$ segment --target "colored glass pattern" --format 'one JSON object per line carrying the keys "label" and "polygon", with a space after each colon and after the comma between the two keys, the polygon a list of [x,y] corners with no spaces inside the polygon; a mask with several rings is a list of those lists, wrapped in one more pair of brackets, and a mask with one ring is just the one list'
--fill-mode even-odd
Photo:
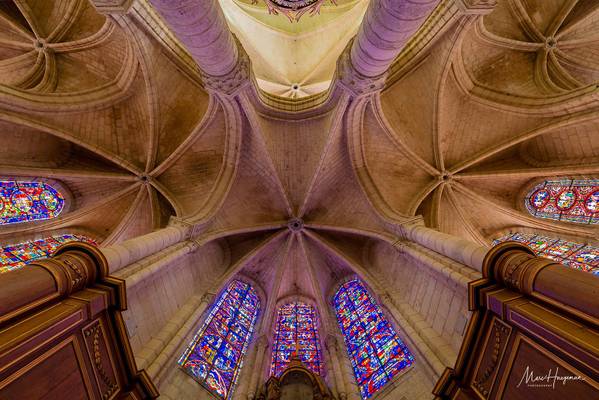
{"label": "colored glass pattern", "polygon": [[536,186],[532,189],[526,198],[525,205],[528,211],[534,216],[542,218],[585,224],[595,224],[599,223],[599,180],[550,180]]}
{"label": "colored glass pattern", "polygon": [[230,399],[237,377],[242,365],[242,359],[247,349],[259,311],[260,303],[255,290],[248,284],[235,279],[220,296],[212,308],[202,327],[195,336],[187,349],[179,359],[179,363],[184,370],[216,396],[223,399]]}
{"label": "colored glass pattern", "polygon": [[355,279],[346,283],[339,289],[334,298],[334,305],[339,325],[343,334],[354,372],[363,399],[369,398],[400,372],[414,363],[414,358],[405,344],[401,341],[396,332],[360,280]]}
{"label": "colored glass pattern", "polygon": [[32,221],[49,219],[57,217],[64,208],[64,199],[62,195],[50,185],[42,182],[32,182],[0,181],[0,225],[4,225]]}
{"label": "colored glass pattern", "polygon": [[271,370],[271,375],[280,376],[291,360],[293,353],[297,351],[299,357],[304,365],[316,374],[321,374],[322,360],[315,310],[312,306],[301,302],[296,302],[283,305],[279,308],[278,313],[274,336],[275,340],[272,357]]}
{"label": "colored glass pattern", "polygon": [[95,245],[95,241],[83,235],[66,234],[47,237],[42,239],[34,240],[22,243],[0,247],[0,273],[6,272],[20,268],[33,261],[49,257],[58,247],[64,243],[75,241],[81,241]]}
{"label": "colored glass pattern", "polygon": [[553,259],[569,267],[589,272],[595,275],[599,276],[599,247],[564,240],[540,235],[520,233],[511,233],[494,241],[494,245],[506,241],[516,241],[525,244],[531,248],[537,255]]}

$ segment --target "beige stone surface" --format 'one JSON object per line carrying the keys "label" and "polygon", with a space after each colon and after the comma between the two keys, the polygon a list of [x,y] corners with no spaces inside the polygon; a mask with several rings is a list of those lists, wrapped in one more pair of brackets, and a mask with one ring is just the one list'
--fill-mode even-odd
{"label": "beige stone surface", "polygon": [[[234,278],[247,280],[261,293],[261,313],[234,399],[246,399],[267,379],[274,310],[283,299],[305,297],[318,307],[327,382],[335,393],[357,400],[359,395],[331,304],[337,286],[356,275],[364,281],[417,358],[413,368],[389,384],[375,399],[426,399],[444,367],[454,363],[468,317],[466,283],[479,277],[482,258],[493,238],[512,229],[541,232],[595,244],[599,233],[596,226],[536,219],[523,209],[523,197],[533,184],[552,177],[599,178],[599,9],[593,2],[552,0],[498,0],[494,7],[488,2],[443,0],[411,38],[394,43],[395,60],[383,63],[389,71],[372,79],[360,74],[349,56],[353,44],[346,48],[327,93],[292,100],[261,92],[255,79],[287,82],[279,71],[289,59],[274,68],[268,65],[290,49],[266,57],[256,41],[279,29],[289,29],[269,46],[287,46],[299,32],[325,31],[342,22],[343,12],[328,11],[290,27],[278,19],[252,40],[249,25],[237,26],[232,7],[255,25],[285,16],[268,16],[262,7],[240,0],[227,0],[219,23],[207,28],[210,15],[204,15],[188,27],[163,16],[170,8],[151,8],[149,1],[117,2],[94,0],[13,0],[0,3],[0,179],[42,178],[57,181],[70,192],[71,207],[56,219],[0,227],[0,244],[67,232],[83,233],[97,240],[111,264],[111,273],[126,280],[129,304],[125,317],[137,362],[148,370],[165,399],[207,399],[213,397],[177,367],[177,359],[203,321],[213,297]],[[330,78],[342,44],[328,38],[295,73]],[[356,30],[362,47],[376,32],[384,40],[394,37],[376,17],[381,0],[372,0],[368,27],[360,26],[357,8],[349,30],[337,33],[345,40]],[[210,58],[216,45],[185,49],[187,28],[198,39],[228,42],[227,69],[219,76],[219,57]],[[377,49],[361,49],[361,61],[367,62]],[[229,29],[245,36],[235,46]],[[363,6],[361,1],[346,1],[340,7]],[[302,42],[301,54],[311,54],[309,45]]]}

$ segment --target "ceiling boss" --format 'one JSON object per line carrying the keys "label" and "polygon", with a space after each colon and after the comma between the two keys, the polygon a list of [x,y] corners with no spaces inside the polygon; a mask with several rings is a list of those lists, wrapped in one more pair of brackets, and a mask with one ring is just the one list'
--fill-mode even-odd
{"label": "ceiling boss", "polygon": [[[326,0],[263,0],[268,8],[270,14],[278,15],[280,13],[288,17],[291,22],[295,21],[299,21],[301,17],[307,12],[312,16],[320,13],[320,9]],[[252,4],[257,4],[259,0],[252,0]],[[338,5],[334,0],[330,1],[335,5]]]}

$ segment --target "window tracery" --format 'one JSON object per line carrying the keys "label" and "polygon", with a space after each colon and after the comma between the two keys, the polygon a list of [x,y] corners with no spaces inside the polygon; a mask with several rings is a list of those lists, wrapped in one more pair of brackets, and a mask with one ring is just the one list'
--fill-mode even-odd
{"label": "window tracery", "polygon": [[94,240],[82,235],[70,234],[57,235],[44,238],[6,246],[0,247],[0,273],[6,272],[20,268],[33,261],[49,257],[58,247],[64,243],[75,241],[82,241],[90,244],[97,245]]}
{"label": "window tracery", "polygon": [[279,378],[283,372],[291,361],[292,355],[296,351],[303,364],[309,369],[316,374],[321,374],[322,360],[319,336],[317,326],[315,309],[310,305],[300,302],[293,302],[281,306],[278,311],[274,335],[274,345],[271,366],[271,374]]}
{"label": "window tracery", "polygon": [[179,360],[179,363],[184,370],[212,393],[223,399],[230,399],[240,370],[242,366],[242,361],[254,329],[260,307],[260,301],[253,287],[247,283],[236,280],[231,283],[214,304],[203,325]]}
{"label": "window tracery", "polygon": [[560,221],[564,221],[582,224],[595,224],[599,223],[599,180],[579,180],[565,179],[563,180],[549,180],[535,186],[527,195],[525,201],[525,205],[530,214],[536,217]]}
{"label": "window tracery", "polygon": [[354,372],[363,399],[369,398],[403,370],[413,364],[414,358],[407,347],[400,339],[396,332],[366,288],[360,280],[354,279],[342,285],[335,295],[333,302],[339,325],[343,334]]}
{"label": "window tracery", "polygon": [[524,244],[531,248],[537,256],[541,256],[553,259],[569,267],[591,273],[599,276],[599,248],[588,244],[578,243],[557,238],[553,238],[541,235],[516,232],[517,233],[510,233],[494,241],[494,245],[506,241],[516,241]]}
{"label": "window tracery", "polygon": [[65,201],[63,195],[49,184],[43,182],[31,181],[20,181],[0,180],[0,225],[5,225],[32,221],[49,219],[57,217],[63,209]]}

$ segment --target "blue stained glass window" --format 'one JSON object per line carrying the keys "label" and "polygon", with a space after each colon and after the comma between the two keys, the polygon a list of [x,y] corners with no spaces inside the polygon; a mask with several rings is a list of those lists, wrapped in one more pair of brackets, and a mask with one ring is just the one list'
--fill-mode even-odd
{"label": "blue stained glass window", "polygon": [[304,365],[313,372],[320,375],[322,364],[321,352],[315,312],[314,308],[310,305],[299,302],[295,302],[283,305],[279,308],[275,330],[275,342],[272,356],[271,371],[271,375],[280,377],[290,361],[293,353],[297,351],[299,357]]}
{"label": "blue stained glass window", "polygon": [[594,246],[587,244],[568,241],[562,239],[549,237],[541,235],[515,232],[517,233],[510,233],[494,241],[493,245],[507,241],[516,241],[524,244],[531,248],[537,256],[541,256],[553,259],[571,268],[578,269],[599,276],[599,247]]}
{"label": "blue stained glass window", "polygon": [[60,214],[64,207],[64,199],[61,193],[48,184],[41,182],[32,182],[0,181],[0,225],[3,225],[55,218]]}
{"label": "blue stained glass window", "polygon": [[65,234],[61,235],[52,236],[41,239],[0,247],[0,273],[6,272],[20,268],[33,261],[49,257],[58,247],[64,243],[74,241],[81,241],[95,245],[95,241],[87,237],[82,235]]}
{"label": "blue stained glass window", "polygon": [[363,399],[369,398],[400,372],[414,363],[414,358],[407,347],[401,340],[394,329],[360,280],[355,279],[343,284],[335,295],[333,303],[339,325],[343,334],[346,346],[353,368],[355,377]]}
{"label": "blue stained glass window", "polygon": [[179,363],[185,371],[215,395],[223,399],[230,399],[242,364],[242,360],[250,340],[258,314],[260,306],[259,299],[253,287],[246,283],[236,280],[231,283],[214,304],[203,325],[179,360]]}

